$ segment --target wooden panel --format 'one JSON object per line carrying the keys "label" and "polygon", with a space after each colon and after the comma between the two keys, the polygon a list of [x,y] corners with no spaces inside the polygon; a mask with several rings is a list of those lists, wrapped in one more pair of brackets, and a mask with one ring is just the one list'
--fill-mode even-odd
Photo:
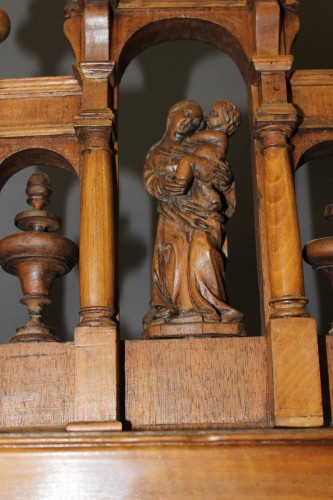
{"label": "wooden panel", "polygon": [[54,77],[50,78],[35,78],[23,80],[11,79],[0,81],[0,137],[8,137],[42,135],[74,134],[73,117],[79,112],[82,92],[76,79],[69,77]]}
{"label": "wooden panel", "polygon": [[103,327],[96,328],[90,327],[77,327],[75,331],[75,422],[116,421],[118,416],[118,411],[117,402],[118,398],[117,389],[117,345],[115,328]]}
{"label": "wooden panel", "polygon": [[265,339],[258,337],[254,338],[186,339],[174,339],[139,341],[126,341],[125,348],[126,393],[126,419],[135,429],[155,426],[176,427],[219,427],[228,425],[237,426],[269,426],[267,391],[267,373]]}
{"label": "wooden panel", "polygon": [[156,434],[144,436],[136,433],[83,435],[77,436],[62,434],[31,436],[2,436],[0,443],[0,469],[1,497],[20,499],[70,498],[75,500],[112,498],[117,499],[190,499],[218,499],[231,500],[255,498],[259,500],[278,499],[300,500],[306,498],[313,500],[331,498],[333,494],[333,480],[332,471],[333,451],[332,430],[289,433],[275,431],[218,433]]}
{"label": "wooden panel", "polygon": [[145,8],[161,8],[168,7],[173,9],[177,9],[187,7],[196,8],[196,6],[203,8],[208,7],[219,7],[223,6],[232,7],[243,7],[248,6],[252,4],[253,0],[119,0],[118,8],[126,9]]}
{"label": "wooden panel", "polygon": [[270,370],[272,381],[275,421],[275,426],[304,427],[319,426],[323,425],[323,417],[319,362],[318,343],[315,320],[308,318],[281,318],[270,321],[268,327],[268,343]]}
{"label": "wooden panel", "polygon": [[293,104],[297,106],[303,119],[300,128],[303,129],[333,127],[333,74],[332,70],[300,70],[295,72],[291,79],[292,98]]}
{"label": "wooden panel", "polygon": [[24,343],[0,345],[0,427],[21,427],[50,426],[64,425],[73,418],[74,379],[73,374],[73,351],[71,343],[62,344],[58,343]]}

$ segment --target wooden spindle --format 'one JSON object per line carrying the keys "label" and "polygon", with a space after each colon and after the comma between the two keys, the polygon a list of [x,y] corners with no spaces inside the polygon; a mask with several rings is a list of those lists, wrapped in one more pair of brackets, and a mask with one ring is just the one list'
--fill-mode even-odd
{"label": "wooden spindle", "polygon": [[54,341],[59,339],[54,335],[54,330],[43,323],[42,314],[43,308],[51,303],[49,296],[50,290],[55,277],[64,275],[71,270],[78,260],[78,246],[70,240],[53,232],[61,227],[61,218],[53,212],[45,211],[44,207],[48,205],[51,192],[48,176],[43,173],[35,173],[29,178],[26,191],[28,204],[34,209],[19,213],[15,218],[15,225],[24,232],[9,236],[0,241],[0,263],[4,270],[19,277],[23,293],[21,303],[27,305],[29,314],[29,319],[26,325],[17,329],[17,333],[10,342]]}
{"label": "wooden spindle", "polygon": [[[333,237],[329,236],[313,240],[306,244],[304,253],[305,259],[316,271],[320,271],[325,273],[328,277],[333,288]],[[324,216],[326,218],[329,220],[333,220],[333,204],[330,204],[325,207]],[[330,332],[329,330],[328,334],[333,335],[333,322],[332,320]]]}
{"label": "wooden spindle", "polygon": [[112,161],[110,145],[111,128],[113,116],[110,110],[96,112],[92,111],[83,112],[76,118],[76,130],[82,146],[81,181],[80,257],[80,311],[81,319],[80,326],[111,326],[115,324],[114,319],[116,313],[115,300],[115,246],[115,221],[113,191]]}

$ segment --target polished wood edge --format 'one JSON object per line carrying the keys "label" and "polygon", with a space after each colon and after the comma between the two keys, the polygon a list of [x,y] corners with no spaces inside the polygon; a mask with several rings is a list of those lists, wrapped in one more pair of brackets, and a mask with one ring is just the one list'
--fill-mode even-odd
{"label": "polished wood edge", "polygon": [[261,55],[259,56],[254,56],[252,58],[255,69],[260,72],[267,72],[269,73],[290,71],[293,61],[293,55],[280,55],[270,56]]}
{"label": "polished wood edge", "polygon": [[193,5],[193,0],[180,0],[176,2],[170,2],[166,1],[162,2],[159,0],[158,6],[156,0],[146,0],[144,4],[140,5],[136,2],[129,1],[127,2],[119,2],[117,9],[117,11],[134,11],[152,9],[158,7],[159,10],[171,10],[175,11],[178,10],[191,9],[192,14],[194,10],[203,10],[214,7],[214,9],[233,8],[249,8],[252,4],[254,0],[200,0],[197,7]]}
{"label": "polished wood edge", "polygon": [[207,431],[220,432],[230,430],[247,430],[251,429],[255,430],[262,429],[269,429],[275,427],[272,421],[264,420],[266,421],[249,422],[251,421],[241,422],[226,422],[214,423],[210,422],[204,423],[188,423],[174,424],[145,424],[139,423],[138,425],[135,421],[131,421],[131,430],[138,432],[163,432],[167,431],[176,432],[188,432],[186,431],[197,432]]}
{"label": "polished wood edge", "polygon": [[33,137],[37,137],[44,136],[42,137],[53,136],[71,136],[76,137],[74,126],[70,125],[54,127],[41,126],[37,127],[29,127],[27,124],[26,128],[22,127],[0,127],[0,138],[6,138]]}
{"label": "polished wood edge", "polygon": [[177,446],[195,447],[210,446],[268,445],[273,444],[285,445],[310,444],[326,444],[333,445],[333,428],[324,428],[322,429],[296,430],[240,430],[208,432],[203,431],[169,432],[53,432],[41,431],[37,433],[32,430],[18,433],[0,433],[0,451],[9,448],[18,449],[31,448],[42,449],[46,447],[59,448],[76,448],[87,449],[98,446],[110,447]]}
{"label": "polished wood edge", "polygon": [[323,416],[313,415],[315,416],[310,416],[306,415],[308,416],[286,417],[276,416],[275,421],[275,425],[278,427],[321,427],[324,423]]}
{"label": "polished wood edge", "polygon": [[65,95],[82,95],[82,90],[77,79],[71,76],[61,76],[59,77],[44,77],[20,79],[6,79],[0,80],[0,99],[5,98],[8,96],[12,97],[17,94],[24,98],[25,96],[30,97],[31,95],[38,96],[45,95],[50,96],[50,94]]}
{"label": "polished wood edge", "polygon": [[333,69],[323,70],[296,70],[293,74],[290,80],[293,87],[300,86],[310,86],[333,85]]}
{"label": "polished wood edge", "polygon": [[246,329],[243,323],[233,323],[212,322],[176,323],[171,321],[170,323],[166,323],[155,325],[154,324],[147,327],[143,335],[145,339],[172,338],[195,337],[201,337],[205,338],[212,337],[223,337],[246,336]]}
{"label": "polished wood edge", "polygon": [[108,422],[77,422],[69,423],[66,427],[66,431],[71,432],[95,432],[118,431],[122,431],[122,423],[118,421],[110,421]]}
{"label": "polished wood edge", "polygon": [[316,117],[304,118],[300,124],[298,130],[298,132],[303,129],[308,130],[311,132],[314,131],[311,129],[316,129],[316,132],[319,132],[321,130],[326,131],[329,129],[333,129],[333,118],[321,116]]}

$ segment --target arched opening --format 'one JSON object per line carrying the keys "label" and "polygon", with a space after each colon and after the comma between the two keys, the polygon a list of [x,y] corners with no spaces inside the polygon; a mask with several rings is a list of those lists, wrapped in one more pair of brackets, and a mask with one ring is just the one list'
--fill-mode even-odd
{"label": "arched opening", "polygon": [[53,150],[41,148],[31,148],[27,149],[23,149],[12,154],[5,158],[0,165],[0,191],[10,177],[21,170],[32,165],[50,165],[66,171],[72,175],[76,175],[75,169],[74,169],[69,160],[59,153]]}
{"label": "arched opening", "polygon": [[[333,226],[331,221],[325,220],[324,215],[325,206],[333,202],[332,190],[333,180],[332,158],[327,156],[327,144],[318,145],[310,151],[305,152],[303,158],[310,161],[299,167],[296,173],[296,190],[302,247],[303,247],[311,240],[333,235]],[[328,277],[321,272],[316,271],[308,264],[304,262],[303,267],[304,271],[305,289],[305,294],[309,300],[307,308],[312,316],[317,320],[319,334],[327,334],[330,328],[330,324],[333,319],[332,310],[332,291]]]}
{"label": "arched opening", "polygon": [[[27,180],[34,171],[43,171],[49,175],[53,192],[49,209],[59,214],[63,220],[62,227],[58,232],[78,243],[79,237],[79,184],[73,174],[69,176],[70,167],[74,171],[65,159],[62,160],[63,168],[59,168],[61,156],[52,152],[48,155],[46,151],[40,156],[44,160],[35,161],[36,149],[30,156],[31,163],[28,162],[26,152],[14,154],[3,162],[1,184],[3,188],[0,197],[0,207],[2,216],[0,220],[0,238],[20,232],[14,225],[14,218],[18,212],[28,209],[25,192]],[[55,328],[57,336],[64,340],[72,340],[74,328],[78,321],[79,300],[78,277],[78,268],[76,267],[67,275],[54,281],[50,296],[52,303],[49,307],[45,308],[45,323]],[[2,294],[1,309],[0,342],[7,342],[15,333],[16,328],[24,325],[28,318],[27,308],[19,303],[22,296],[22,292],[18,278],[0,270],[0,280],[2,289],[7,291]],[[7,181],[3,187],[5,177]],[[23,162],[19,161],[21,156]],[[56,157],[56,162],[52,161]]]}
{"label": "arched opening", "polygon": [[[228,54],[234,61],[243,75],[245,81],[249,81],[249,76],[251,69],[250,56],[246,54],[245,49],[238,40],[235,27],[230,31],[225,27],[218,23],[205,19],[190,18],[183,16],[173,16],[165,19],[156,20],[147,24],[132,34],[126,41],[121,50],[121,53],[114,56],[118,62],[117,66],[118,78],[120,80],[128,64],[139,54],[146,49],[163,42],[187,40],[203,42],[208,44]],[[168,69],[172,70],[171,65]]]}
{"label": "arched opening", "polygon": [[206,44],[190,41],[164,43],[146,50],[132,61],[124,75],[120,88],[119,120],[120,184],[120,301],[122,338],[138,338],[142,331],[142,318],[148,309],[150,297],[152,253],[156,230],[156,203],[144,190],[142,176],[143,165],[149,148],[160,139],[164,131],[167,111],[174,103],[185,98],[197,100],[206,112],[219,97],[236,102],[242,110],[242,124],[240,130],[230,141],[228,160],[232,167],[236,181],[237,199],[236,213],[227,224],[230,257],[227,269],[227,289],[231,304],[245,313],[245,319],[250,335],[260,335],[259,302],[255,248],[255,237],[252,194],[250,145],[250,135],[248,126],[247,93],[244,82],[236,65],[226,54]]}

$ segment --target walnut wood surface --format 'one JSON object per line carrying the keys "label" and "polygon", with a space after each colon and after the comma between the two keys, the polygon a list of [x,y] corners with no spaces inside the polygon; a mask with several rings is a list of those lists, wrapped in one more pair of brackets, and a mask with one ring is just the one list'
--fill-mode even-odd
{"label": "walnut wood surface", "polygon": [[292,99],[298,109],[300,123],[299,124],[298,132],[292,137],[294,164],[297,167],[314,158],[324,155],[332,154],[333,148],[333,122],[332,118],[333,108],[333,79],[331,70],[298,70],[293,75],[291,79],[291,91]]}
{"label": "walnut wood surface", "polygon": [[267,367],[265,339],[258,337],[252,338],[191,339],[172,339],[126,342],[125,347],[126,399],[126,419],[134,429],[159,427],[178,428],[215,428],[229,426],[239,427],[246,426],[271,426],[267,389]]}
{"label": "walnut wood surface", "polygon": [[[219,349],[200,352],[191,358],[192,347],[187,353],[173,347],[160,353],[154,342],[126,344],[128,370],[125,374],[126,387],[136,387],[127,392],[127,411],[135,425],[212,425],[211,421],[225,425],[264,425],[281,424],[286,417],[289,425],[321,425],[320,407],[319,366],[314,325],[301,317],[305,315],[297,215],[293,187],[292,168],[307,159],[332,150],[332,87],[329,72],[297,72],[291,77],[291,44],[298,30],[297,1],[256,0],[156,1],[123,0],[119,2],[104,0],[71,0],[66,7],[65,31],[75,56],[75,77],[1,81],[0,86],[0,187],[20,168],[41,163],[51,164],[78,175],[81,182],[81,323],[93,329],[91,345],[81,346],[73,362],[73,344],[58,347],[59,351],[47,351],[46,346],[26,348],[26,354],[3,345],[4,394],[11,394],[3,418],[4,425],[62,424],[95,418],[116,420],[118,408],[117,343],[113,337],[104,353],[103,331],[98,334],[98,327],[107,324],[112,331],[118,312],[116,281],[116,212],[113,202],[117,200],[114,127],[118,109],[118,84],[128,63],[144,49],[166,40],[192,39],[209,43],[229,54],[240,68],[251,94],[250,119],[255,136],[255,208],[259,278],[262,289],[263,334],[277,302],[285,317],[280,331],[280,319],[272,320],[267,363],[265,338],[225,339],[227,356]],[[179,402],[169,382],[179,385],[187,407],[176,415],[168,401]],[[151,371],[155,394],[161,396],[142,409],[140,388],[146,386],[144,396],[148,401],[151,394],[148,375]],[[101,407],[94,408],[92,380],[96,380]],[[199,389],[192,382],[198,372],[204,376],[207,384]],[[24,410],[26,391],[30,394],[36,409]],[[63,396],[83,405],[78,411],[71,404],[64,409]],[[269,144],[272,127],[278,127],[279,141]],[[232,367],[229,381],[219,385],[225,376],[220,367]],[[51,399],[44,398],[44,376],[47,383],[56,380],[48,389]],[[202,397],[209,402],[206,407],[192,405]],[[54,413],[47,413],[48,401],[56,401]],[[165,361],[163,375],[157,377],[160,368],[159,359]],[[268,395],[267,375],[274,375]],[[188,345],[193,346],[204,339],[190,339]],[[180,341],[164,340],[164,348]],[[64,388],[59,382],[60,374],[65,371]],[[290,140],[295,147],[292,153],[287,153]],[[274,405],[270,406],[273,387],[276,398]],[[242,378],[244,371],[257,377]],[[303,366],[310,366],[309,371],[303,375]],[[77,329],[77,341],[84,332]],[[213,345],[218,340],[206,339]],[[284,365],[294,368],[286,372]]]}
{"label": "walnut wood surface", "polygon": [[316,322],[310,318],[281,318],[271,320],[268,327],[268,341],[269,373],[272,392],[273,411],[275,416],[275,425],[282,427],[314,427],[323,425],[323,414],[319,363],[318,358],[318,341],[316,331]]}
{"label": "walnut wood surface", "polygon": [[1,493],[4,498],[33,498],[38,500],[49,496],[52,491],[59,498],[87,499],[94,498],[171,498],[184,499],[219,498],[232,499],[265,498],[299,500],[304,498],[319,499],[330,498],[333,494],[331,467],[333,456],[332,429],[325,429],[307,432],[272,431],[204,433],[147,433],[97,433],[91,434],[55,433],[23,434],[2,435],[0,442],[0,456],[1,464],[0,477],[2,488]]}
{"label": "walnut wood surface", "polygon": [[33,343],[29,344],[9,344],[0,346],[0,391],[2,396],[0,406],[0,427],[5,428],[17,427],[54,426],[64,426],[70,421],[74,420],[73,403],[75,391],[74,386],[74,350],[71,343],[64,344],[58,343]]}
{"label": "walnut wood surface", "polygon": [[149,310],[143,320],[145,338],[174,337],[200,335],[245,335],[246,331],[242,324],[244,315],[229,304],[226,291],[225,270],[228,258],[228,243],[225,226],[236,208],[235,183],[231,167],[226,160],[230,137],[236,132],[240,124],[240,110],[236,104],[219,98],[211,107],[207,117],[198,103],[190,100],[183,100],[173,105],[168,112],[166,129],[160,141],[150,148],[145,162],[143,175],[145,188],[151,196],[157,199],[159,213],[152,268],[152,297]]}

